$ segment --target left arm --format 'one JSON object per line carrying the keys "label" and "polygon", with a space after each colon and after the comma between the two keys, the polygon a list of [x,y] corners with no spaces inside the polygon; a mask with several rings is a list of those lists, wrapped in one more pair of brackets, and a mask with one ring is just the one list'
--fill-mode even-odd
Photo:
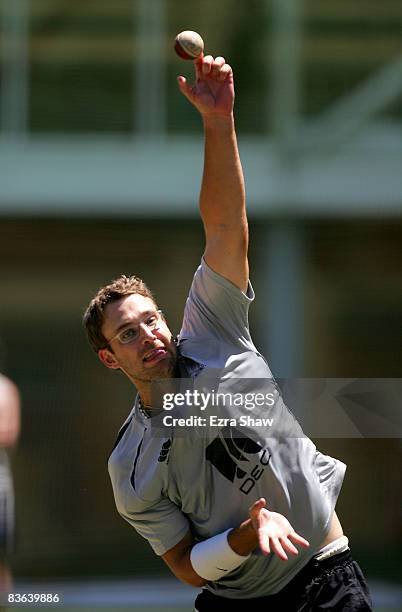
{"label": "left arm", "polygon": [[191,88],[183,77],[179,77],[178,81],[181,91],[198,110],[203,118],[205,140],[204,169],[200,197],[200,211],[204,226],[206,238],[206,244],[204,256],[207,263],[213,270],[233,283],[243,291],[247,290],[248,276],[248,262],[247,258],[248,240],[244,179],[238,149],[233,117],[234,93],[233,71],[222,57],[213,58],[208,56],[195,60],[196,84]]}
{"label": "left arm", "polygon": [[[308,541],[294,531],[291,525],[283,515],[268,511],[265,507],[265,498],[260,498],[249,508],[249,518],[239,526],[229,532],[227,539],[229,550],[244,558],[243,560],[236,558],[233,563],[232,569],[236,568],[244,562],[249,554],[258,546],[264,555],[271,553],[275,554],[284,561],[288,560],[287,554],[297,555],[298,551],[294,544],[309,547]],[[220,544],[215,551],[216,545],[210,547],[215,538],[196,544],[190,530],[179,543],[161,556],[176,577],[193,586],[204,586],[207,581],[218,580],[225,575],[225,570],[219,571],[222,564],[227,567],[228,560],[226,551],[223,559]],[[208,551],[202,553],[203,560],[201,564],[201,571],[196,564],[196,570],[193,566],[191,558],[191,552],[194,546],[202,546],[209,541]],[[213,576],[217,569],[217,575]]]}

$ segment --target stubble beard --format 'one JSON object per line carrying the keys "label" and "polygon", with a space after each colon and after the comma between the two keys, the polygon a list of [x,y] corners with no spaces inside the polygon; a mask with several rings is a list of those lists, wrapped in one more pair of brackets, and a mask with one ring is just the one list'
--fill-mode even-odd
{"label": "stubble beard", "polygon": [[133,381],[137,381],[143,383],[150,383],[155,380],[173,378],[176,370],[177,352],[175,347],[170,347],[167,349],[168,353],[168,357],[159,362],[153,367],[149,369],[143,368],[141,372],[133,372],[132,375],[128,369],[124,371]]}

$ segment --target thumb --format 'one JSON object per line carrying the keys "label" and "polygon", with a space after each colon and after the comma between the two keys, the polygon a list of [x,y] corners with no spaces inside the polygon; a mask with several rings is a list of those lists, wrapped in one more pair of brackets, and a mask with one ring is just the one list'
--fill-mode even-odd
{"label": "thumb", "polygon": [[187,82],[186,78],[182,76],[178,76],[177,79],[178,85],[181,92],[190,102],[192,102],[193,96],[192,89]]}
{"label": "thumb", "polygon": [[201,79],[202,75],[202,69],[204,54],[203,56],[203,52],[199,57],[194,60],[195,75],[197,81]]}
{"label": "thumb", "polygon": [[250,516],[254,518],[258,518],[260,511],[265,507],[266,503],[266,502],[265,498],[261,498],[255,502],[254,503],[250,508],[249,511]]}

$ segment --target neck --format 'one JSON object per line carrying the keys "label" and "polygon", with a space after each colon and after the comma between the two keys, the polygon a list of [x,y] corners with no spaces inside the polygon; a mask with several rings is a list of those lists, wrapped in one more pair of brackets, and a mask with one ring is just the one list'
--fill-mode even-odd
{"label": "neck", "polygon": [[[136,388],[139,394],[141,401],[142,406],[146,409],[152,410],[152,380],[142,380],[134,379],[127,375]],[[180,378],[177,359],[175,354],[175,360],[171,365],[170,372],[166,375],[161,375],[154,380],[170,379],[175,378]]]}
{"label": "neck", "polygon": [[144,404],[141,398],[141,396],[139,396],[138,404],[140,412],[141,412],[147,417],[151,416],[152,412],[152,407]]}
{"label": "neck", "polygon": [[136,384],[136,385],[139,395],[140,402],[142,406],[145,410],[150,410],[151,408],[151,385],[140,385]]}

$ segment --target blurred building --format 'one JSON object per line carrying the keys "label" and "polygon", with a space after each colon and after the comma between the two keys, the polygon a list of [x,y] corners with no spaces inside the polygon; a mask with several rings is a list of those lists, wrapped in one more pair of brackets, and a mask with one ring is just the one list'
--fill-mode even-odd
{"label": "blurred building", "polygon": [[[204,244],[197,208],[203,154],[199,118],[176,89],[176,74],[191,75],[191,65],[176,58],[171,45],[176,32],[191,28],[203,34],[207,52],[226,56],[236,74],[236,115],[249,199],[252,281],[259,297],[250,314],[255,342],[267,356],[275,375],[321,377],[399,377],[401,372],[402,252],[402,5],[396,0],[373,1],[343,0],[265,0],[202,2],[202,10],[183,0],[84,0],[66,3],[61,0],[0,0],[1,71],[0,130],[0,325],[7,369],[24,395],[24,430],[15,463],[19,539],[14,564],[20,574],[45,576],[79,572],[95,573],[122,572],[164,570],[145,543],[117,517],[106,470],[107,456],[117,430],[129,410],[134,391],[122,377],[105,372],[87,347],[79,319],[96,288],[122,272],[142,275],[156,293],[174,329],[178,331],[184,301]],[[339,505],[345,528],[371,572],[397,578],[401,567],[401,442],[391,439],[321,440],[320,447],[351,464]],[[378,547],[387,551],[380,569]]]}

